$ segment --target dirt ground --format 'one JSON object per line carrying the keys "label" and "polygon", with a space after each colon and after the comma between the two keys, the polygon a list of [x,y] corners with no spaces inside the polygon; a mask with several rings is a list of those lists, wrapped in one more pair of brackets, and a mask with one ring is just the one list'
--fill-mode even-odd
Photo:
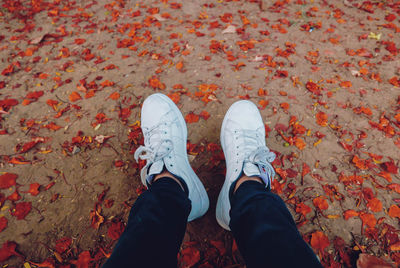
{"label": "dirt ground", "polygon": [[144,188],[139,179],[140,164],[134,163],[133,154],[142,141],[140,126],[140,105],[148,95],[161,91],[171,97],[181,110],[188,124],[188,149],[192,165],[205,185],[210,198],[210,208],[205,216],[189,224],[179,256],[180,267],[245,267],[230,233],[220,228],[215,219],[216,200],[224,179],[225,165],[219,142],[219,132],[224,114],[232,103],[240,99],[249,99],[258,105],[265,121],[268,146],[279,155],[273,164],[278,173],[272,189],[285,200],[304,238],[319,256],[325,267],[353,267],[361,255],[365,263],[373,261],[373,256],[393,265],[400,264],[399,218],[400,186],[398,169],[400,158],[400,6],[399,1],[303,0],[254,1],[176,0],[144,1],[2,0],[0,11],[0,264],[9,267],[99,267],[111,252],[126,223],[130,208]]}

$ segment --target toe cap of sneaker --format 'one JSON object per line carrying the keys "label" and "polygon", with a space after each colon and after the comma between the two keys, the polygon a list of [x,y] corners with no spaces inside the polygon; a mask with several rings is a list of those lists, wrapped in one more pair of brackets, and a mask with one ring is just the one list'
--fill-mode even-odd
{"label": "toe cap of sneaker", "polygon": [[249,101],[243,100],[235,103],[231,106],[227,113],[228,119],[232,122],[237,124],[243,129],[257,129],[263,125],[263,121],[259,111],[256,105]]}

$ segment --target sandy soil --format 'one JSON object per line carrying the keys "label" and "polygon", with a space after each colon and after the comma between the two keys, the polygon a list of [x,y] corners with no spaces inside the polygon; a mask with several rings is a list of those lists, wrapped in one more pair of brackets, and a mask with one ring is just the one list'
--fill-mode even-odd
{"label": "sandy soil", "polygon": [[267,145],[279,155],[274,165],[279,175],[274,182],[274,190],[285,200],[305,239],[310,243],[326,267],[353,267],[362,252],[393,264],[400,262],[399,218],[400,104],[400,4],[395,1],[308,1],[296,0],[265,1],[261,5],[256,1],[135,1],[3,0],[0,9],[0,244],[0,264],[19,267],[41,263],[42,267],[98,267],[110,253],[127,219],[130,207],[143,190],[139,177],[139,167],[132,155],[141,142],[140,107],[145,97],[156,92],[168,94],[177,104],[188,121],[189,141],[188,146],[191,162],[208,191],[211,205],[206,215],[188,225],[180,257],[180,267],[244,267],[244,263],[234,244],[231,234],[219,227],[214,216],[217,196],[223,183],[225,166],[219,143],[219,131],[224,114],[231,104],[240,99],[250,99],[260,108],[268,132]]}

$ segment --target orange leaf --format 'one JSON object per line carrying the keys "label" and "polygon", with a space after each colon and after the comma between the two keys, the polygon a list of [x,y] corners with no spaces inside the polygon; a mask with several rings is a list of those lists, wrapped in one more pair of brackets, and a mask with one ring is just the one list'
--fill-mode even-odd
{"label": "orange leaf", "polygon": [[392,77],[389,81],[389,83],[396,87],[400,87],[400,79],[396,79],[398,78],[396,76]]}
{"label": "orange leaf", "polygon": [[376,198],[373,198],[368,201],[367,206],[370,210],[374,212],[378,212],[382,210],[382,204],[380,200]]}
{"label": "orange leaf", "polygon": [[328,125],[327,122],[328,116],[323,112],[321,111],[316,114],[317,124],[324,127]]}
{"label": "orange leaf", "polygon": [[61,128],[63,127],[57,125],[53,122],[50,123],[46,125],[43,125],[42,128],[48,128],[50,130],[56,131],[60,129]]}
{"label": "orange leaf", "polygon": [[111,100],[116,100],[120,98],[120,94],[118,92],[114,92],[110,94],[108,98],[113,99]]}
{"label": "orange leaf", "polygon": [[176,64],[176,68],[177,70],[181,70],[183,67],[183,63],[184,62],[180,61]]}
{"label": "orange leaf", "polygon": [[297,137],[295,140],[295,145],[298,149],[302,150],[306,147],[306,143],[300,138]]}
{"label": "orange leaf", "polygon": [[104,87],[113,86],[114,84],[114,82],[108,80],[106,80],[104,81],[100,84],[103,88]]}
{"label": "orange leaf", "polygon": [[317,231],[313,233],[311,239],[311,246],[319,251],[324,251],[326,247],[328,247],[330,242],[329,241],[328,237],[322,232],[321,231]]}
{"label": "orange leaf", "polygon": [[80,45],[86,42],[86,40],[85,39],[81,39],[77,38],[79,39],[75,39],[74,43],[75,41],[75,44]]}
{"label": "orange leaf", "polygon": [[286,103],[281,103],[280,106],[282,109],[287,110],[289,109],[290,105],[289,104],[285,102]]}
{"label": "orange leaf", "polygon": [[266,107],[269,103],[269,101],[267,100],[263,100],[265,99],[259,101],[259,105],[260,105],[262,110],[266,108]]}
{"label": "orange leaf", "polygon": [[180,100],[180,94],[176,92],[175,92],[168,94],[168,97],[176,104],[178,104]]}
{"label": "orange leaf", "polygon": [[309,213],[311,212],[311,208],[303,203],[299,203],[296,207],[296,211],[297,213],[301,213],[304,217]]}
{"label": "orange leaf", "polygon": [[150,78],[149,81],[150,86],[155,89],[160,89],[162,90],[166,88],[165,84],[160,81],[157,77],[154,76]]}
{"label": "orange leaf", "polygon": [[315,207],[321,210],[325,210],[328,209],[329,206],[326,200],[326,197],[324,196],[320,196],[318,197],[313,199],[313,203]]}
{"label": "orange leaf", "polygon": [[39,190],[40,184],[38,183],[32,183],[34,184],[30,184],[30,187],[28,191],[26,192],[29,193],[33,196],[35,196],[39,194]]}
{"label": "orange leaf", "polygon": [[351,210],[346,210],[343,215],[344,215],[344,219],[347,220],[350,218],[354,217],[359,216],[359,213],[355,211],[350,209]]}
{"label": "orange leaf", "polygon": [[375,227],[377,221],[374,215],[369,213],[365,213],[363,211],[360,215],[360,217],[363,223],[363,225],[367,225],[368,227],[373,228]]}
{"label": "orange leaf", "polygon": [[369,159],[361,159],[356,155],[355,155],[352,160],[352,161],[356,166],[357,167],[360,169],[365,170],[369,169],[369,164],[370,164],[368,160]]}
{"label": "orange leaf", "polygon": [[352,87],[352,83],[349,81],[344,81],[340,83],[340,86],[345,88],[349,88]]}
{"label": "orange leaf", "polygon": [[388,214],[389,216],[394,218],[395,217],[399,218],[400,220],[400,209],[397,205],[393,204],[389,209]]}
{"label": "orange leaf", "polygon": [[206,111],[203,110],[199,115],[201,117],[205,120],[207,120],[210,116],[210,114]]}
{"label": "orange leaf", "polygon": [[192,112],[191,112],[185,116],[185,120],[187,123],[191,123],[198,122],[200,118],[199,115],[197,115]]}
{"label": "orange leaf", "polygon": [[74,102],[83,98],[79,95],[79,93],[75,91],[73,92],[69,95],[69,100],[72,102]]}

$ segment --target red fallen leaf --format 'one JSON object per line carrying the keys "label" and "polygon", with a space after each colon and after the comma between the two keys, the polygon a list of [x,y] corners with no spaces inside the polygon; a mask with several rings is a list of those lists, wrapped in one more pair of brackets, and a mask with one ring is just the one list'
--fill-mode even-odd
{"label": "red fallen leaf", "polygon": [[118,160],[114,162],[115,167],[121,167],[125,165],[125,164],[122,160]]}
{"label": "red fallen leaf", "polygon": [[68,237],[64,237],[59,239],[56,241],[55,251],[59,253],[60,254],[64,253],[70,246],[72,242],[72,239]]}
{"label": "red fallen leaf", "polygon": [[118,240],[119,238],[122,234],[125,228],[125,226],[122,222],[118,221],[119,222],[113,222],[109,228],[108,229],[107,233],[110,238],[114,240]]}
{"label": "red fallen leaf", "polygon": [[326,197],[324,196],[321,196],[317,197],[313,199],[313,203],[315,207],[321,210],[325,210],[328,209],[329,206],[326,200]]}
{"label": "red fallen leaf", "polygon": [[378,212],[382,210],[382,204],[380,200],[376,198],[373,198],[368,201],[367,206],[370,210],[374,212]]}
{"label": "red fallen leaf", "polygon": [[75,39],[74,43],[75,41],[75,44],[80,45],[86,42],[86,39],[81,39],[77,38],[79,39]]}
{"label": "red fallen leaf", "polygon": [[83,252],[79,254],[78,260],[74,260],[70,261],[72,265],[73,264],[76,265],[76,268],[86,268],[91,267],[91,263],[93,259],[90,255],[90,252],[88,251],[83,251]]}
{"label": "red fallen leaf", "polygon": [[17,203],[13,209],[11,211],[11,215],[17,217],[17,220],[21,220],[24,219],[31,210],[32,207],[31,202],[19,202],[21,203]]}
{"label": "red fallen leaf", "polygon": [[201,117],[205,120],[207,120],[210,116],[210,114],[206,111],[203,110],[199,115]]}
{"label": "red fallen leaf", "polygon": [[42,128],[46,128],[50,130],[56,131],[62,128],[62,127],[57,125],[53,122],[50,123],[46,125],[43,125]]}
{"label": "red fallen leaf", "polygon": [[361,253],[357,261],[357,268],[386,268],[384,267],[390,268],[393,266],[392,265],[377,257],[363,253]]}
{"label": "red fallen leaf", "polygon": [[191,123],[198,122],[200,118],[199,115],[197,115],[192,112],[191,112],[185,116],[185,120],[187,123]]}
{"label": "red fallen leaf", "polygon": [[321,90],[320,86],[319,86],[315,83],[310,81],[306,83],[306,88],[311,92],[316,95],[321,95]]}
{"label": "red fallen leaf", "polygon": [[1,216],[0,219],[0,233],[7,227],[8,221],[6,217],[5,216]]}
{"label": "red fallen leaf", "polygon": [[109,199],[105,199],[107,200],[104,200],[104,204],[106,208],[111,208],[113,206],[114,202],[114,200]]}
{"label": "red fallen leaf", "polygon": [[1,74],[5,76],[6,76],[14,72],[14,66],[15,65],[11,64],[3,70]]}
{"label": "red fallen leaf", "polygon": [[320,252],[324,251],[326,247],[328,247],[330,243],[328,238],[324,233],[320,231],[317,231],[313,233],[311,239],[311,246],[315,249],[316,249]]}
{"label": "red fallen leaf", "polygon": [[327,123],[328,117],[324,112],[321,111],[316,114],[316,120],[317,124],[324,127],[328,125]]}
{"label": "red fallen leaf", "polygon": [[108,80],[106,80],[104,81],[100,84],[102,87],[109,87],[114,85],[114,82]]}
{"label": "red fallen leaf", "polygon": [[400,87],[400,79],[399,79],[395,76],[393,77],[390,79],[389,78],[389,83],[396,87]]}
{"label": "red fallen leaf", "polygon": [[42,73],[37,77],[40,79],[47,79],[49,76],[49,74],[43,73]]}
{"label": "red fallen leaf", "polygon": [[19,153],[25,153],[32,149],[35,145],[39,143],[44,142],[44,138],[38,137],[36,138],[35,138],[30,142],[25,143],[22,147],[18,152]]}
{"label": "red fallen leaf", "polygon": [[389,216],[394,218],[395,217],[399,218],[400,220],[400,209],[397,205],[393,204],[389,209],[388,214]]}
{"label": "red fallen leaf", "polygon": [[16,189],[15,191],[5,199],[15,202],[21,199],[21,197],[18,192]]}
{"label": "red fallen leaf", "polygon": [[180,267],[185,267],[189,268],[194,266],[195,264],[199,262],[200,258],[200,254],[199,250],[193,247],[188,247],[184,249],[179,253],[180,259],[179,257],[180,263]]}
{"label": "red fallen leaf", "polygon": [[5,241],[0,249],[0,262],[3,262],[7,260],[12,256],[21,256],[20,254],[15,251],[17,244],[14,242],[10,241]]}
{"label": "red fallen leaf", "polygon": [[298,205],[297,203],[296,209],[296,213],[301,213],[305,218],[307,214],[311,212],[311,208],[303,203],[299,203]]}
{"label": "red fallen leaf", "polygon": [[342,145],[342,146],[346,151],[351,152],[353,148],[353,146],[349,144],[347,144],[343,142],[340,141],[339,144]]}
{"label": "red fallen leaf", "polygon": [[360,217],[363,223],[363,225],[366,225],[371,228],[374,228],[377,222],[377,221],[374,215],[373,214],[361,212],[359,217]]}
{"label": "red fallen leaf", "polygon": [[50,189],[51,187],[55,185],[55,182],[54,181],[50,183],[44,187],[45,192],[46,191]]}
{"label": "red fallen leaf", "polygon": [[0,106],[3,110],[7,112],[11,107],[17,105],[19,102],[15,99],[3,99],[5,100],[0,100]]}
{"label": "red fallen leaf", "polygon": [[311,171],[309,166],[305,163],[303,163],[302,167],[302,171],[301,175],[303,179],[304,177],[304,176],[310,173],[310,171]]}
{"label": "red fallen leaf", "polygon": [[354,217],[359,216],[359,212],[357,212],[353,210],[349,209],[351,210],[346,210],[343,215],[344,215],[344,219],[347,220],[350,218]]}
{"label": "red fallen leaf", "polygon": [[118,111],[120,112],[118,113],[119,117],[123,120],[128,120],[128,119],[131,114],[131,110],[128,106],[127,108],[124,108]]}
{"label": "red fallen leaf", "polygon": [[48,105],[55,111],[57,111],[57,107],[59,103],[58,101],[49,99],[46,101],[47,105]]}
{"label": "red fallen leaf", "polygon": [[30,184],[30,187],[28,191],[26,192],[29,193],[33,196],[35,196],[39,194],[39,187],[42,186],[38,183],[32,183],[34,184]]}
{"label": "red fallen leaf", "polygon": [[26,96],[25,98],[27,99],[31,99],[36,100],[40,98],[42,95],[43,97],[44,92],[42,91],[36,91],[32,92],[29,92]]}
{"label": "red fallen leaf", "polygon": [[369,159],[361,159],[356,155],[355,155],[352,160],[352,161],[356,166],[357,167],[360,169],[365,170],[369,169],[370,162]]}
{"label": "red fallen leaf", "polygon": [[391,189],[389,190],[394,190],[396,192],[400,194],[400,184],[394,183],[387,185],[387,188]]}
{"label": "red fallen leaf", "polygon": [[385,20],[391,22],[395,20],[396,18],[396,16],[395,15],[390,13],[391,14],[389,14],[385,16]]}
{"label": "red fallen leaf", "polygon": [[18,175],[16,174],[10,173],[6,173],[0,176],[0,189],[7,189],[12,186],[16,184],[16,180],[18,177]]}
{"label": "red fallen leaf", "polygon": [[210,242],[219,252],[221,256],[225,255],[227,251],[225,247],[223,242],[221,241],[217,241],[211,240]]}
{"label": "red fallen leaf", "polygon": [[120,94],[118,92],[114,92],[110,94],[108,98],[113,99],[111,100],[116,100],[120,98]]}
{"label": "red fallen leaf", "polygon": [[75,91],[73,92],[69,95],[69,100],[72,102],[74,102],[83,98],[79,95],[79,93]]}
{"label": "red fallen leaf", "polygon": [[389,162],[385,162],[380,165],[384,170],[388,172],[393,174],[397,174],[398,172],[398,167],[393,163],[395,162],[391,161]]}

